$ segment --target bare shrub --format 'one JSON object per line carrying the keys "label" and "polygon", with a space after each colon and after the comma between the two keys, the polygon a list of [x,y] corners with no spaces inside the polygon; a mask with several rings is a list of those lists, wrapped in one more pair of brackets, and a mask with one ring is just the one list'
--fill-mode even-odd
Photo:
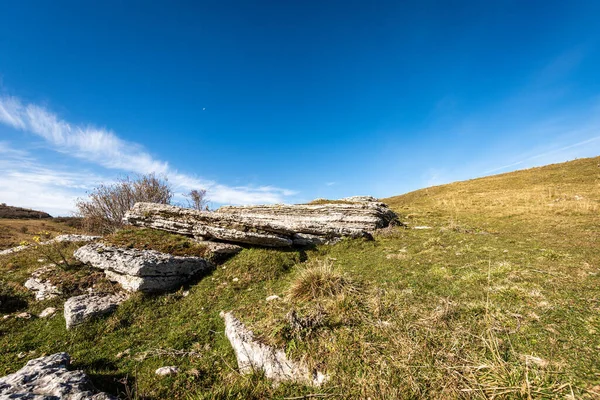
{"label": "bare shrub", "polygon": [[188,193],[184,196],[188,199],[188,208],[190,208],[201,211],[204,210],[208,210],[208,200],[206,197],[207,191],[204,189],[199,190],[193,189]]}
{"label": "bare shrub", "polygon": [[111,233],[123,226],[122,220],[126,212],[137,202],[147,202],[165,204],[169,204],[173,195],[172,189],[166,178],[161,178],[153,174],[141,175],[134,179],[126,177],[113,184],[108,185],[102,184],[94,189],[89,195],[87,199],[78,199],[76,205],[79,216],[83,217],[82,226],[88,231],[102,234]]}

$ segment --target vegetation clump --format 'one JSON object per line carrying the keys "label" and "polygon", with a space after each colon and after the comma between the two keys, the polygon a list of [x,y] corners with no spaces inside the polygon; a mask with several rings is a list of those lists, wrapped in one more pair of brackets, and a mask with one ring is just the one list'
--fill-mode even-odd
{"label": "vegetation clump", "polygon": [[289,295],[291,299],[307,301],[318,299],[324,297],[332,297],[341,294],[345,294],[352,293],[357,291],[357,287],[351,280],[335,270],[331,260],[319,260],[306,266],[299,270],[289,289]]}

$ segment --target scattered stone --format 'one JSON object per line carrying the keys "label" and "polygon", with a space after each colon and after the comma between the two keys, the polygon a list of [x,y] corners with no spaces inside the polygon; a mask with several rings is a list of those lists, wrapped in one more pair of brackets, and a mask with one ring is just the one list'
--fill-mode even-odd
{"label": "scattered stone", "polygon": [[43,267],[33,272],[31,277],[25,282],[24,286],[34,292],[37,301],[41,301],[51,299],[56,297],[61,294],[60,290],[48,280],[44,279],[43,280],[43,276],[52,270],[52,264]]}
{"label": "scattered stone", "polygon": [[352,197],[348,197],[341,199],[342,201],[353,202],[378,202],[378,199],[375,198],[371,196],[350,196]]}
{"label": "scattered stone", "polygon": [[49,307],[45,309],[39,314],[39,318],[47,318],[52,316],[56,313],[57,309],[53,307]]}
{"label": "scattered stone", "polygon": [[239,280],[240,279],[236,277],[231,280],[234,282],[238,282]]}
{"label": "scattered stone", "polygon": [[259,370],[264,371],[265,376],[277,382],[286,381],[292,381],[315,386],[319,386],[325,382],[328,378],[320,372],[311,373],[305,365],[301,363],[297,363],[289,360],[282,349],[277,349],[258,342],[254,338],[254,334],[250,331],[237,319],[229,312],[225,313],[221,312],[221,316],[225,322],[225,333],[231,344],[236,354],[239,369],[242,374],[247,374]]}
{"label": "scattered stone", "polygon": [[190,291],[188,290],[184,291],[182,293],[183,298],[184,297],[188,297],[190,293]]}
{"label": "scattered stone", "polygon": [[304,204],[300,205],[225,206],[214,212],[192,210],[168,205],[149,203],[136,203],[132,209],[127,212],[124,221],[132,225],[158,229],[196,237],[270,247],[284,247],[294,245],[311,245],[331,242],[342,237],[371,237],[370,232],[390,225],[399,224],[396,214],[383,203],[362,201],[353,203]]}
{"label": "scattered stone", "polygon": [[85,294],[78,296],[69,298],[65,303],[64,308],[64,315],[66,323],[66,328],[69,329],[86,321],[92,318],[110,313],[115,310],[117,306],[128,298],[121,294],[105,295]]}
{"label": "scattered stone", "polygon": [[26,319],[28,320],[32,318],[33,316],[32,314],[25,312],[21,312],[23,313],[16,314],[15,317],[19,319]]}
{"label": "scattered stone", "polygon": [[116,400],[116,398],[105,393],[98,393],[85,373],[79,370],[73,371],[68,370],[70,359],[68,353],[58,353],[53,355],[39,358],[29,361],[25,366],[15,373],[0,378],[0,398],[9,399],[52,400],[56,399],[69,400]]}
{"label": "scattered stone", "polygon": [[188,257],[176,256],[151,250],[126,249],[108,246],[101,243],[94,243],[81,247],[74,253],[74,257],[83,262],[105,271],[105,275],[109,280],[117,282],[126,290],[133,291],[153,292],[174,289],[187,281],[193,276],[199,273],[213,268],[212,264],[203,258],[199,257]]}
{"label": "scattered stone", "polygon": [[276,301],[274,300],[279,300],[281,299],[280,296],[276,295],[270,295],[272,296],[268,296],[266,299],[267,302]]}
{"label": "scattered stone", "polygon": [[175,366],[166,366],[164,367],[158,368],[155,372],[156,375],[161,376],[173,375],[179,373],[179,368]]}
{"label": "scattered stone", "polygon": [[10,315],[6,314],[8,315],[4,315],[2,319],[5,320],[9,319],[10,317]]}
{"label": "scattered stone", "polygon": [[414,227],[413,228],[413,229],[418,230],[428,230],[433,228],[429,226],[416,226]]}

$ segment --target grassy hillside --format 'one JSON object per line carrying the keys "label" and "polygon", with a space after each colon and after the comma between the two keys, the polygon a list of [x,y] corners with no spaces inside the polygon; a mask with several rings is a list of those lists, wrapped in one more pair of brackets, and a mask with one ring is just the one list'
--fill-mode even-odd
{"label": "grassy hillside", "polygon": [[[0,322],[0,371],[2,375],[20,368],[29,358],[67,350],[74,358],[74,366],[89,373],[98,387],[126,398],[172,399],[247,398],[526,398],[597,398],[600,394],[600,179],[599,157],[421,190],[385,200],[410,227],[383,229],[373,241],[349,240],[311,250],[287,250],[247,249],[188,287],[168,294],[150,296],[137,295],[122,305],[114,315],[66,332],[63,318],[22,320],[11,318]],[[220,310],[231,310],[265,342],[286,348],[288,354],[331,376],[329,382],[319,389],[290,384],[274,386],[259,374],[242,376],[237,372],[235,356],[223,332]],[[65,298],[36,304],[21,286],[41,256],[34,250],[0,259],[1,293],[13,300],[10,307],[35,313],[50,305],[61,307]],[[57,272],[73,294],[93,284],[105,287],[101,277],[90,278],[91,271],[70,261],[71,267]],[[153,370],[164,365],[178,365],[182,372],[172,377],[157,377]],[[282,301],[265,302],[265,297],[280,294]]]}
{"label": "grassy hillside", "polygon": [[17,246],[23,241],[32,242],[35,236],[46,237],[55,236],[62,233],[76,233],[80,224],[78,218],[62,218],[40,219],[6,219],[0,218],[0,250]]}

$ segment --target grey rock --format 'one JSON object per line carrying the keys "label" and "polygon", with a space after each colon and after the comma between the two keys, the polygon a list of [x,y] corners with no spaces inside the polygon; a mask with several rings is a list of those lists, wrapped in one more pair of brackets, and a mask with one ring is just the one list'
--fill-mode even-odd
{"label": "grey rock", "polygon": [[331,242],[343,237],[370,237],[370,232],[394,224],[399,224],[396,214],[382,202],[364,202],[291,205],[234,206],[221,207],[216,212],[199,211],[167,205],[148,203],[136,203],[132,209],[126,213],[124,221],[133,225],[159,229],[181,234],[210,239],[271,247],[284,247],[294,245],[304,246]]}
{"label": "grey rock", "polygon": [[222,312],[221,315],[225,322],[225,333],[233,348],[237,358],[239,371],[243,374],[251,373],[255,371],[260,370],[264,372],[265,376],[277,382],[286,381],[292,381],[315,386],[319,386],[328,380],[327,376],[319,372],[310,372],[306,366],[302,363],[296,362],[289,360],[283,350],[271,347],[256,341],[252,332],[247,329],[244,325],[229,312],[226,313]]}
{"label": "grey rock", "polygon": [[375,198],[371,196],[351,196],[349,197],[344,198],[340,199],[343,201],[352,202],[378,202],[378,199]]}
{"label": "grey rock", "polygon": [[167,366],[159,368],[155,371],[155,375],[161,376],[174,375],[178,373],[179,373],[179,368],[175,366]]}
{"label": "grey rock", "polygon": [[151,250],[126,249],[109,246],[101,243],[93,243],[79,248],[74,254],[75,258],[94,267],[104,270],[108,279],[117,282],[125,289],[129,291],[140,291],[149,292],[173,289],[189,280],[193,276],[199,273],[213,268],[212,264],[204,258],[175,256]]}
{"label": "grey rock", "polygon": [[51,299],[56,297],[61,294],[60,290],[48,280],[43,279],[43,275],[51,271],[52,271],[53,265],[49,264],[38,269],[32,273],[32,275],[24,284],[25,287],[34,292],[35,297],[37,301],[41,301]]}
{"label": "grey rock", "polygon": [[206,246],[206,247],[211,255],[221,256],[224,255],[234,255],[240,252],[243,248],[241,246],[229,243],[216,242],[212,241],[195,239],[194,242],[200,245]]}
{"label": "grey rock", "polygon": [[68,371],[70,356],[66,353],[58,353],[53,355],[30,360],[23,368],[12,374],[0,378],[0,398],[5,399],[40,400],[117,400],[113,396],[99,392],[95,389],[86,374],[82,371]]}
{"label": "grey rock", "polygon": [[39,318],[47,318],[52,316],[56,313],[57,309],[53,307],[49,307],[45,309],[39,314]]}
{"label": "grey rock", "polygon": [[104,295],[90,294],[85,294],[78,296],[72,297],[67,300],[64,305],[64,315],[66,323],[66,328],[70,329],[75,326],[79,325],[92,318],[113,312],[117,306],[128,298],[121,294]]}

